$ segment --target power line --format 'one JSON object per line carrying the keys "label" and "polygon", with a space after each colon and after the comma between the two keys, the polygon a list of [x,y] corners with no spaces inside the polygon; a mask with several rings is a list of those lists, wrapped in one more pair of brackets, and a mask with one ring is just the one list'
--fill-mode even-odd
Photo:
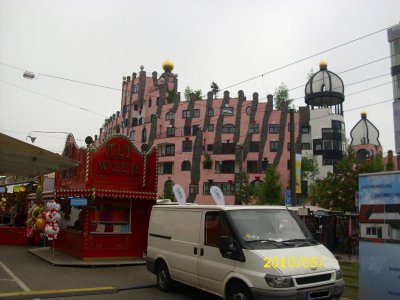
{"label": "power line", "polygon": [[[39,76],[43,76],[58,79],[68,81],[81,84],[93,86],[103,88],[119,91],[120,93],[121,89],[120,88],[116,88],[103,85],[82,81],[77,80],[63,77],[53,75],[42,73],[36,72],[32,72],[35,74],[37,74],[37,78]],[[19,67],[4,63],[0,62],[0,65],[2,65],[13,68],[20,71],[24,71],[26,70]]]}
{"label": "power line", "polygon": [[90,110],[83,107],[78,106],[62,100],[52,97],[46,95],[41,93],[36,92],[14,84],[0,79],[0,82],[23,90],[37,95],[41,96],[60,103],[88,112],[99,116],[106,117],[106,116],[97,112],[93,111]]}
{"label": "power line", "polygon": [[260,77],[277,71],[288,67],[293,65],[304,61],[314,57],[331,51],[350,44],[363,39],[384,31],[385,31],[393,27],[394,26],[390,26],[379,30],[349,41],[330,48],[306,57],[295,61],[277,68],[271,70],[261,74],[239,82],[226,87],[221,89],[222,90],[226,90],[230,88],[250,81],[256,79]]}

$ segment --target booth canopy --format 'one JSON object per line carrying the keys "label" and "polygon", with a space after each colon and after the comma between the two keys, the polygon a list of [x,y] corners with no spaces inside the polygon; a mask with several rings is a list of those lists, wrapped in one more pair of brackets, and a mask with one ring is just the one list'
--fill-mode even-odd
{"label": "booth canopy", "polygon": [[78,166],[79,162],[58,154],[54,153],[0,133],[0,175],[9,176],[13,175],[31,177],[38,176],[54,172],[60,170],[66,169]]}

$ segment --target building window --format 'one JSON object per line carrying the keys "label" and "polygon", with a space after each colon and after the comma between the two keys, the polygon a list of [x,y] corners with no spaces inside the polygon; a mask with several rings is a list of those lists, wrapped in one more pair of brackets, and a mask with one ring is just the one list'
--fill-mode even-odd
{"label": "building window", "polygon": [[324,140],[323,143],[323,150],[333,150],[333,147],[332,140]]}
{"label": "building window", "polygon": [[163,164],[162,162],[160,169],[160,173],[158,174],[173,174],[173,162],[165,162]]}
{"label": "building window", "polygon": [[255,161],[248,160],[247,163],[247,173],[251,174],[258,173],[258,162],[254,160]]}
{"label": "building window", "polygon": [[258,141],[250,141],[249,144],[249,152],[259,152],[260,147],[258,146],[260,146],[260,142]]}
{"label": "building window", "polygon": [[148,107],[150,108],[152,105],[152,98],[150,97],[148,101]]}
{"label": "building window", "polygon": [[235,144],[233,143],[222,143],[221,146],[221,154],[234,154],[235,152]]}
{"label": "building window", "polygon": [[196,184],[190,184],[189,187],[189,194],[195,195],[199,193],[199,186]]}
{"label": "building window", "polygon": [[138,105],[136,103],[134,106],[134,111],[138,111]]}
{"label": "building window", "polygon": [[213,115],[214,117],[214,109],[213,108],[209,108],[207,112],[208,116],[212,117]]}
{"label": "building window", "polygon": [[129,119],[125,119],[124,122],[123,127],[126,127],[124,128],[129,127]]}
{"label": "building window", "polygon": [[214,144],[207,144],[207,151],[209,152],[213,152],[213,148]]}
{"label": "building window", "polygon": [[183,110],[182,113],[182,117],[183,119],[188,118],[192,117],[191,116],[191,111],[189,110]]}
{"label": "building window", "polygon": [[170,145],[166,145],[165,148],[165,156],[174,156],[175,154],[175,145],[173,144],[168,144]]}
{"label": "building window", "polygon": [[160,104],[160,97],[157,97],[156,100],[156,106],[159,106]]}
{"label": "building window", "polygon": [[269,124],[269,133],[275,133],[273,134],[278,133],[279,133],[279,125],[277,124]]}
{"label": "building window", "polygon": [[190,171],[191,169],[191,164],[189,160],[184,160],[181,165],[181,171]]}
{"label": "building window", "polygon": [[233,115],[234,111],[233,107],[225,107],[220,109],[222,110],[220,111],[221,115],[225,115],[229,116]]}
{"label": "building window", "polygon": [[167,127],[167,129],[166,133],[167,137],[175,137],[175,127],[171,126],[173,127]]}
{"label": "building window", "polygon": [[132,118],[131,122],[131,126],[137,126],[138,124],[138,119],[136,118]]}
{"label": "building window", "polygon": [[142,136],[141,141],[142,143],[146,143],[147,137],[147,133],[146,128],[143,128],[142,132]]}
{"label": "building window", "polygon": [[309,143],[303,143],[301,144],[302,150],[310,150],[311,148],[311,144]]}
{"label": "building window", "polygon": [[259,132],[259,124],[252,124],[250,125],[249,126],[249,133],[252,134],[258,134]]}
{"label": "building window", "polygon": [[174,118],[175,114],[172,112],[168,112],[166,115],[166,120],[174,120]]}
{"label": "building window", "polygon": [[138,85],[136,85],[138,84],[134,85],[133,89],[133,93],[135,94],[138,93]]}
{"label": "building window", "polygon": [[182,142],[182,152],[191,152],[192,150],[192,142],[191,140],[185,141],[187,140],[183,141]]}
{"label": "building window", "polygon": [[322,150],[322,141],[321,139],[317,139],[313,141],[313,148],[314,154],[323,154],[321,153],[315,153],[317,152],[321,152]]}
{"label": "building window", "polygon": [[143,118],[139,118],[138,123],[140,125],[144,124],[143,123]]}
{"label": "building window", "polygon": [[235,133],[235,126],[231,124],[225,124],[224,126],[223,124],[222,133]]}
{"label": "building window", "polygon": [[301,133],[304,134],[309,134],[310,132],[310,126],[308,125],[302,125],[301,129]]}
{"label": "building window", "polygon": [[198,109],[194,109],[193,112],[193,118],[198,117],[200,117],[200,110]]}
{"label": "building window", "polygon": [[123,112],[125,113],[130,111],[130,105],[125,105],[123,108]]}
{"label": "building window", "polygon": [[277,152],[279,148],[279,141],[270,141],[270,152]]}
{"label": "building window", "polygon": [[135,131],[131,131],[129,135],[130,140],[134,141],[135,139]]}
{"label": "building window", "polygon": [[291,160],[287,160],[287,170],[290,170],[291,168]]}
{"label": "building window", "polygon": [[262,162],[262,172],[265,172],[267,170],[269,163],[268,159],[265,158]]}
{"label": "building window", "polygon": [[193,125],[192,128],[192,135],[195,136],[196,136],[196,135],[199,130],[199,125]]}
{"label": "building window", "polygon": [[214,124],[208,124],[207,129],[208,132],[213,132],[214,130]]}

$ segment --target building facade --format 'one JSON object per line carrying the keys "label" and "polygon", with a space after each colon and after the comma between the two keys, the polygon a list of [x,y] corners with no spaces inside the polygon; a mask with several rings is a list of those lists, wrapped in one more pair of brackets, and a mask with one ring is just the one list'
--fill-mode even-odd
{"label": "building facade", "polygon": [[[118,132],[129,137],[139,150],[143,144],[158,146],[158,194],[162,198],[167,183],[177,183],[182,186],[186,194],[187,201],[204,204],[213,203],[209,190],[212,185],[219,185],[225,196],[225,203],[235,204],[235,187],[237,186],[239,173],[244,170],[249,176],[249,180],[252,184],[264,179],[266,168],[272,164],[276,166],[283,190],[290,184],[290,125],[289,114],[290,110],[287,106],[280,110],[274,110],[273,95],[268,95],[267,102],[260,102],[258,94],[254,93],[252,99],[246,99],[242,90],[238,92],[238,97],[231,98],[229,92],[225,91],[222,98],[217,98],[212,92],[208,93],[206,99],[197,100],[192,93],[188,101],[181,100],[178,90],[178,76],[173,73],[173,63],[167,60],[163,65],[164,71],[159,77],[156,71],[149,78],[142,66],[140,73],[122,78],[121,110],[106,119],[98,135],[95,135],[94,144],[99,145],[109,136]],[[296,152],[306,156],[316,155],[325,172],[332,171],[334,163],[340,158],[336,152],[344,150],[341,144],[344,139],[344,126],[341,105],[343,101],[334,104],[328,101],[316,102],[316,96],[326,96],[336,85],[330,86],[327,80],[328,89],[316,95],[312,89],[305,93],[309,97],[308,106],[301,107],[294,113],[295,143]],[[340,143],[333,144],[333,134],[340,131]]]}
{"label": "building facade", "polygon": [[397,165],[400,165],[400,24],[399,24],[389,29],[388,30],[388,40],[390,44],[391,64],[391,72],[393,84],[393,100],[394,98],[393,107],[394,132],[395,134],[395,151],[397,154]]}

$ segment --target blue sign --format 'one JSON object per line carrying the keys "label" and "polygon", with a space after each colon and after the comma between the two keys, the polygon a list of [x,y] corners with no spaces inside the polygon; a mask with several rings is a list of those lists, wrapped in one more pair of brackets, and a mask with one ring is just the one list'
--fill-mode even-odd
{"label": "blue sign", "polygon": [[392,300],[399,299],[400,295],[400,228],[399,224],[400,216],[400,172],[388,172],[386,173],[376,173],[359,175],[359,188],[358,192],[360,233],[359,254],[360,267],[359,274],[359,299],[367,300],[384,299]]}
{"label": "blue sign", "polygon": [[70,205],[73,206],[87,206],[87,198],[70,198]]}
{"label": "blue sign", "polygon": [[291,198],[291,190],[289,189],[288,188],[285,192],[285,205],[287,206],[291,206],[292,199]]}

